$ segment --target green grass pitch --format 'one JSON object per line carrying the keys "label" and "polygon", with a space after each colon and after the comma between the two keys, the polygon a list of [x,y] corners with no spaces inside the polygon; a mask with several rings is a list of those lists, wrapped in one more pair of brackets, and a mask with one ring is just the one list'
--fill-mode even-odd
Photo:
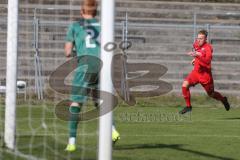
{"label": "green grass pitch", "polygon": [[[240,100],[232,97],[230,101],[233,107],[228,113],[220,103],[205,96],[194,96],[192,99],[193,109],[192,114],[181,116],[178,114],[179,108],[184,103],[181,97],[173,96],[160,96],[162,97],[137,99],[137,105],[131,108],[121,101],[118,108],[114,112],[117,128],[121,134],[121,138],[113,148],[113,160],[209,160],[238,160],[240,156]],[[17,151],[10,151],[3,147],[0,148],[0,159],[9,160],[36,159],[59,160],[93,160],[97,159],[97,155],[98,139],[97,135],[98,121],[80,122],[78,130],[77,151],[71,154],[64,151],[68,139],[67,123],[56,118],[54,114],[54,104],[50,102],[46,102],[42,104],[32,103],[28,101],[26,104],[19,104],[17,110],[17,130],[16,134],[17,146]],[[3,145],[4,104],[1,102],[0,107],[1,111],[0,118],[1,122],[0,129],[1,137],[0,141]]]}

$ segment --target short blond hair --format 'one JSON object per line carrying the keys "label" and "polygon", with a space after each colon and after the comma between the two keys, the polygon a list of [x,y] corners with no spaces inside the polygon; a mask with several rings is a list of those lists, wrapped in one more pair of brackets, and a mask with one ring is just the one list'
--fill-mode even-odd
{"label": "short blond hair", "polygon": [[97,14],[97,1],[95,0],[84,0],[82,3],[81,11],[83,14],[92,15],[94,18]]}

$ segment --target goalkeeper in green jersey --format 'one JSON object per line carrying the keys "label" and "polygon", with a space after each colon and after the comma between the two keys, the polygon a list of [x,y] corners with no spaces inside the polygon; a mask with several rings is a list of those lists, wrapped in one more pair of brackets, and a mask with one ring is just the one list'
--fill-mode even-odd
{"label": "goalkeeper in green jersey", "polygon": [[[88,95],[87,91],[79,87],[98,89],[98,79],[99,77],[100,61],[96,59],[100,57],[100,44],[99,40],[100,34],[100,25],[98,21],[97,21],[95,17],[97,13],[97,2],[94,0],[84,0],[82,5],[81,12],[81,19],[78,21],[70,25],[67,32],[65,47],[65,53],[66,57],[71,57],[73,52],[74,47],[76,51],[76,56],[80,57],[86,56],[88,61],[83,64],[79,63],[77,68],[75,71],[74,76],[72,82],[72,91],[70,99],[72,103],[70,104],[69,113],[70,111],[69,130],[69,141],[67,146],[65,150],[71,152],[76,150],[76,146],[75,143],[76,139],[79,114],[82,106],[87,100],[87,95]],[[112,138],[113,142],[117,142],[116,141],[121,138],[114,125],[112,127]],[[98,102],[94,102],[95,106],[98,107]],[[98,96],[98,93],[91,93],[94,94]]]}

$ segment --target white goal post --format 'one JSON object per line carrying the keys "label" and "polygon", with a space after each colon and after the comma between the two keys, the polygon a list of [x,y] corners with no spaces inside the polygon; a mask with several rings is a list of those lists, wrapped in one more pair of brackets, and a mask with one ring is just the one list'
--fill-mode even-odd
{"label": "white goal post", "polygon": [[[114,42],[114,30],[115,8],[115,0],[101,0],[101,59],[103,63],[103,66],[101,71],[100,86],[100,90],[102,91],[106,91],[110,93],[114,93],[111,75],[111,64],[113,56],[113,50],[112,52],[108,52],[104,50],[104,45],[108,43],[109,42]],[[101,115],[99,119],[99,137],[98,156],[98,160],[112,160],[112,111],[104,115]],[[109,97],[109,101],[110,102],[106,103],[111,105],[113,100]],[[101,106],[104,107],[110,107],[108,106]],[[102,97],[101,93],[99,97]]]}
{"label": "white goal post", "polygon": [[4,139],[5,145],[10,149],[15,149],[16,139],[15,141],[16,123],[16,94],[17,86],[16,88],[17,76],[17,63],[18,41],[18,9],[19,5],[18,0],[8,0],[8,18],[7,39],[7,70],[6,81],[6,85],[5,114],[5,122]]}

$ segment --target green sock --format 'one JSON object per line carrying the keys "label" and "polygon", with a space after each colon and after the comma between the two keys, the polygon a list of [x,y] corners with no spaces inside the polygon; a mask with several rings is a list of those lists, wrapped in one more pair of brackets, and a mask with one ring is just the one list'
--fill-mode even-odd
{"label": "green sock", "polygon": [[81,110],[79,106],[70,106],[69,110],[71,114],[70,116],[69,127],[69,136],[71,137],[75,137],[76,139],[77,131],[78,122],[80,121],[78,121],[80,110]]}

